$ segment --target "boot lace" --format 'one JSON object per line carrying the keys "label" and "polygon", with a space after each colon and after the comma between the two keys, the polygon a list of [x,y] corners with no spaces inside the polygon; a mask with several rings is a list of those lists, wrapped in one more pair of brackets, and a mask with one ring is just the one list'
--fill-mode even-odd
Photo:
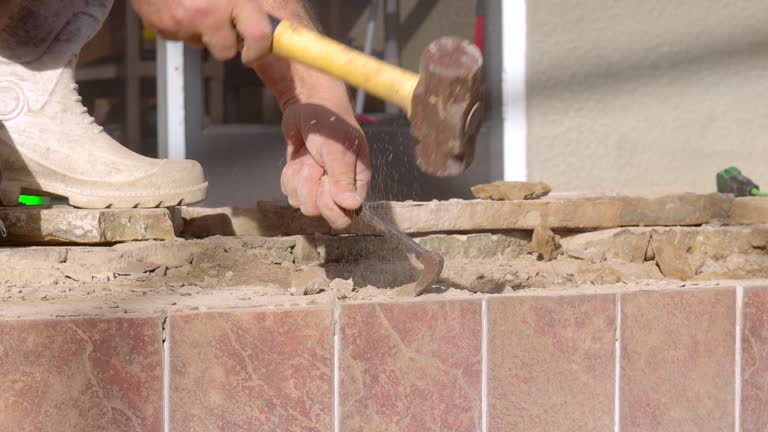
{"label": "boot lace", "polygon": [[88,114],[88,109],[82,103],[82,98],[78,92],[79,87],[78,84],[72,84],[71,89],[74,94],[74,101],[78,106],[78,113],[85,118],[86,125],[91,126],[95,133],[99,133],[103,131],[103,127],[97,124],[95,118]]}

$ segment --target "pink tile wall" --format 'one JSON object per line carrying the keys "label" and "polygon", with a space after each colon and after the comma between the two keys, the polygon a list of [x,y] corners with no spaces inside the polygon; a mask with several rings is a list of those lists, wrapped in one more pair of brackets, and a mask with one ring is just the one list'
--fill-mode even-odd
{"label": "pink tile wall", "polygon": [[346,305],[341,308],[340,374],[340,429],[346,431],[479,431],[481,422],[481,303],[477,301],[444,301],[403,304],[368,304]]}
{"label": "pink tile wall", "polygon": [[741,375],[742,379],[741,392],[741,428],[743,432],[763,432],[768,431],[768,287],[764,288],[749,288],[744,290]]}
{"label": "pink tile wall", "polygon": [[719,431],[732,430],[734,423],[734,397],[735,393],[734,372],[736,314],[736,294],[734,289],[639,292],[621,295],[621,386],[621,431]]}
{"label": "pink tile wall", "polygon": [[116,318],[17,320],[0,321],[0,431],[17,432],[62,431],[104,431],[127,432],[160,431],[162,421],[161,340],[161,317],[143,318]]}
{"label": "pink tile wall", "polygon": [[[171,431],[573,431],[613,431],[618,417],[621,431],[731,431],[740,423],[740,431],[766,431],[768,422],[768,288],[717,288],[611,294],[500,296],[398,302],[170,313],[163,345],[160,330],[164,317],[15,320],[0,321],[0,431],[162,431],[165,421]],[[743,349],[737,355],[737,336]]]}
{"label": "pink tile wall", "polygon": [[616,324],[616,295],[597,295],[593,296],[527,297],[494,298],[488,301],[488,397],[489,431],[509,432],[516,431],[609,431],[613,429],[614,417],[614,359]]}
{"label": "pink tile wall", "polygon": [[239,431],[328,431],[331,427],[332,405],[332,378],[331,307],[179,314],[170,318],[170,422],[172,431],[186,432]]}

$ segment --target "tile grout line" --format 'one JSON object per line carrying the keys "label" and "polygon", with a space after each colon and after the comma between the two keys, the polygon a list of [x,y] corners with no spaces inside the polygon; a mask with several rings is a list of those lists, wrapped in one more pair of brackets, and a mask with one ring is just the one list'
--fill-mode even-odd
{"label": "tile grout line", "polygon": [[170,352],[169,329],[169,315],[164,315],[162,322],[161,341],[162,345],[161,364],[162,372],[161,370],[162,382],[161,392],[162,402],[162,427],[164,432],[170,432],[170,426]]}
{"label": "tile grout line", "polygon": [[620,432],[620,386],[621,370],[620,366],[621,362],[621,314],[622,310],[621,306],[621,293],[616,293],[615,310],[615,336],[614,359],[615,376],[614,389],[614,432]]}
{"label": "tile grout line", "polygon": [[488,426],[488,300],[486,296],[481,303],[481,432],[487,432]]}
{"label": "tile grout line", "polygon": [[333,419],[333,428],[334,432],[340,432],[340,403],[339,399],[340,389],[340,356],[341,334],[341,319],[340,321],[341,310],[340,305],[336,303],[333,310],[333,394],[333,411],[332,415]]}
{"label": "tile grout line", "polygon": [[743,314],[743,299],[744,289],[741,285],[736,288],[736,326],[735,330],[734,375],[735,384],[734,389],[734,431],[739,432],[741,427],[740,423],[741,405],[741,396],[742,390],[741,381],[742,369],[741,371],[742,351]]}

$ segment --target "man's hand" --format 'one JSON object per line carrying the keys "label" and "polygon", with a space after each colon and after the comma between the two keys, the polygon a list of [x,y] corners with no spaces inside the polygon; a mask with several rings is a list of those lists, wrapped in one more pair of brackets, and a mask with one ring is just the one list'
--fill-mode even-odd
{"label": "man's hand", "polygon": [[262,3],[254,0],[131,0],[134,8],[146,26],[150,28],[163,38],[171,40],[182,40],[195,47],[206,47],[217,60],[224,61],[233,58],[238,52],[240,47],[238,34],[243,38],[242,61],[247,64],[263,59],[271,50],[272,29]]}
{"label": "man's hand", "polygon": [[281,185],[291,204],[309,216],[323,216],[333,228],[342,229],[351,223],[351,211],[358,209],[363,203],[371,176],[367,141],[355,118],[343,83],[307,67],[271,55],[272,31],[265,9],[278,18],[286,18],[310,28],[314,28],[302,0],[132,0],[133,6],[145,24],[164,38],[171,40],[182,40],[194,46],[207,48],[217,60],[230,60],[239,50],[238,34],[243,38],[241,61],[256,71],[277,99],[283,113],[283,129],[287,144],[287,162],[281,177]]}
{"label": "man's hand", "polygon": [[291,205],[309,216],[323,216],[333,228],[342,229],[351,223],[350,211],[359,208],[363,203],[371,177],[367,142],[362,131],[356,122],[349,103],[345,101],[333,102],[327,97],[317,103],[299,102],[289,105],[284,112],[283,129],[287,143],[287,162],[281,177],[281,186]]}

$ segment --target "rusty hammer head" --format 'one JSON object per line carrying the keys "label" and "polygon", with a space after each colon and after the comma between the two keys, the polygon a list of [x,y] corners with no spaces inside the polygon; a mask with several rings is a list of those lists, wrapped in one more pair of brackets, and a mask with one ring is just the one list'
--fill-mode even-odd
{"label": "rusty hammer head", "polygon": [[476,139],[484,118],[482,75],[483,57],[478,47],[468,41],[454,37],[442,37],[428,45],[421,56],[419,78],[413,94],[411,109],[411,133],[416,139],[416,157],[419,168],[428,174],[435,176],[454,176],[463,173],[472,163],[474,156]]}

